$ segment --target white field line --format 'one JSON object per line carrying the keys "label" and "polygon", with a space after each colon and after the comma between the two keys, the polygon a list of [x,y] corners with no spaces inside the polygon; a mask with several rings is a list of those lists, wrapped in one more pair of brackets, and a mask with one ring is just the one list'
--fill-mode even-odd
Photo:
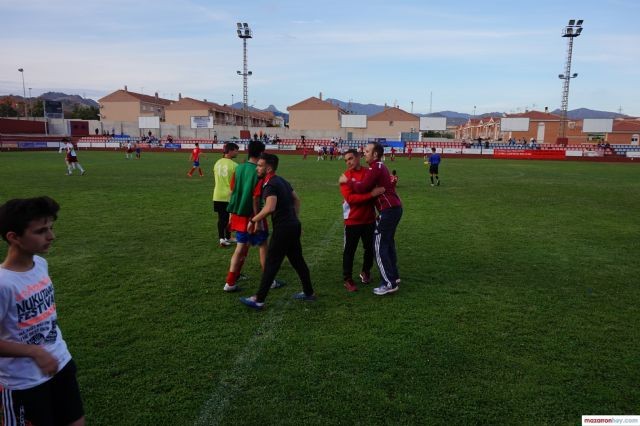
{"label": "white field line", "polygon": [[[260,356],[264,346],[275,339],[286,308],[291,302],[291,298],[284,300],[279,300],[263,313],[264,319],[256,331],[239,354],[233,360],[230,367],[222,372],[218,380],[218,384],[208,400],[204,403],[194,424],[198,426],[217,425],[221,423],[226,409],[232,400],[247,381],[247,372],[251,370],[256,360]],[[305,259],[310,270],[321,259],[330,246],[327,242],[335,236],[336,229],[343,225],[343,220],[340,216],[331,226],[309,256],[308,250]]]}

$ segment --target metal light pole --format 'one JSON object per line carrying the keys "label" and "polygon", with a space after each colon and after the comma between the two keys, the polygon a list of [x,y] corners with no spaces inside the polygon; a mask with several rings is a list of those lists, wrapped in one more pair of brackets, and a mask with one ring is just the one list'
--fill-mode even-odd
{"label": "metal light pole", "polygon": [[29,115],[31,116],[33,115],[32,104],[32,96],[31,92],[32,88],[28,88],[29,92]]}
{"label": "metal light pole", "polygon": [[18,70],[21,74],[22,75],[23,91],[23,96],[24,110],[25,118],[27,118],[27,112],[26,93],[24,75],[24,70],[23,68],[19,68]]}
{"label": "metal light pole", "polygon": [[243,76],[243,129],[247,130],[249,126],[248,119],[248,84],[247,78],[252,75],[252,71],[248,71],[247,58],[247,39],[252,38],[252,32],[247,23],[237,23],[237,36],[243,40],[243,72],[237,71],[237,74]]}
{"label": "metal light pole", "polygon": [[564,74],[559,74],[558,77],[563,80],[563,87],[561,107],[561,118],[558,142],[563,143],[567,143],[566,132],[569,90],[570,80],[577,77],[578,73],[571,74],[572,51],[574,38],[579,36],[583,30],[582,26],[583,20],[581,19],[577,20],[571,19],[566,27],[563,29],[562,36],[568,38],[567,59],[565,65],[565,70]]}

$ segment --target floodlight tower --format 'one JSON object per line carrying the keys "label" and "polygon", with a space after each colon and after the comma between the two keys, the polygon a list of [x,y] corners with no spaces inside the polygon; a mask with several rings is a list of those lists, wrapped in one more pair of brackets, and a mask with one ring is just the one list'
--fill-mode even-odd
{"label": "floodlight tower", "polygon": [[27,117],[27,104],[26,93],[24,75],[24,70],[23,68],[19,68],[18,70],[21,74],[22,75],[23,93],[24,112],[25,116],[24,114],[25,120]]}
{"label": "floodlight tower", "polygon": [[252,32],[247,23],[237,23],[237,36],[243,40],[243,71],[237,71],[237,74],[243,76],[243,129],[248,130],[248,84],[247,78],[252,75],[252,71],[248,71],[247,58],[247,39],[252,38]]}
{"label": "floodlight tower", "polygon": [[572,53],[574,38],[579,36],[583,30],[582,26],[583,20],[581,19],[577,20],[571,19],[566,27],[563,29],[562,36],[568,39],[567,58],[565,65],[565,70],[564,74],[559,74],[558,77],[563,80],[563,87],[561,107],[561,119],[559,133],[559,139],[561,143],[566,143],[566,131],[568,106],[569,88],[570,80],[577,77],[578,73],[571,74],[571,69]]}

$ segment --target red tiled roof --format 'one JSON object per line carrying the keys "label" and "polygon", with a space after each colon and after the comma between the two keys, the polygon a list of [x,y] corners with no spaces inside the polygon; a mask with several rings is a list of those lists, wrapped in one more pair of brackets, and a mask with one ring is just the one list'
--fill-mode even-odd
{"label": "red tiled roof", "polygon": [[507,118],[528,118],[532,120],[543,121],[556,121],[562,118],[558,115],[537,111],[531,110],[533,111],[528,111],[523,113],[511,114],[507,114]]}
{"label": "red tiled roof", "polygon": [[[229,114],[242,115],[242,110],[233,108],[226,105],[220,105],[216,103],[187,97],[183,97],[180,101],[175,102],[165,109],[169,111],[176,110],[187,110],[202,109],[211,110],[217,112],[221,112]],[[274,116],[272,112],[266,111],[253,111],[249,110],[247,114],[251,117],[262,120],[272,120]]]}
{"label": "red tiled roof", "polygon": [[409,113],[396,107],[392,107],[384,110],[379,113],[372,116],[368,118],[368,121],[419,121],[419,117]]}
{"label": "red tiled roof", "polygon": [[310,98],[288,107],[287,108],[288,111],[297,110],[334,110],[339,111],[340,109],[339,107],[329,102],[320,99],[315,97],[310,97]]}
{"label": "red tiled roof", "polygon": [[131,101],[132,98],[143,102],[166,106],[170,105],[175,101],[158,97],[146,95],[120,89],[100,99],[99,98],[99,102],[116,102]]}

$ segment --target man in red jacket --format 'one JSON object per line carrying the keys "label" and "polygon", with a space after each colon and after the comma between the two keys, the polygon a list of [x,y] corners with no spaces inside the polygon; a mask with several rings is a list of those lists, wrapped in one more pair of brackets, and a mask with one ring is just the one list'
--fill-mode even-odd
{"label": "man in red jacket", "polygon": [[[343,262],[343,273],[344,285],[347,291],[354,292],[358,289],[352,278],[353,263],[359,240],[361,240],[364,249],[363,264],[360,275],[361,282],[367,285],[370,281],[370,271],[373,264],[373,256],[374,252],[373,241],[375,226],[375,210],[374,203],[375,197],[385,192],[385,187],[376,187],[371,192],[363,194],[356,194],[347,183],[339,185],[343,197],[344,239]],[[361,181],[367,172],[360,164],[360,156],[356,149],[350,149],[343,155],[347,168],[344,174],[349,180]]]}
{"label": "man in red jacket", "polygon": [[366,146],[364,152],[365,161],[370,165],[364,178],[360,181],[351,180],[344,174],[339,178],[339,183],[345,183],[356,193],[362,194],[369,192],[376,187],[381,186],[385,188],[385,192],[376,198],[375,202],[379,215],[376,225],[374,240],[376,258],[382,279],[381,285],[373,290],[375,295],[384,295],[396,292],[400,281],[397,265],[397,257],[394,238],[396,229],[402,216],[402,204],[391,181],[389,170],[381,161],[384,151],[381,144],[374,142]]}

